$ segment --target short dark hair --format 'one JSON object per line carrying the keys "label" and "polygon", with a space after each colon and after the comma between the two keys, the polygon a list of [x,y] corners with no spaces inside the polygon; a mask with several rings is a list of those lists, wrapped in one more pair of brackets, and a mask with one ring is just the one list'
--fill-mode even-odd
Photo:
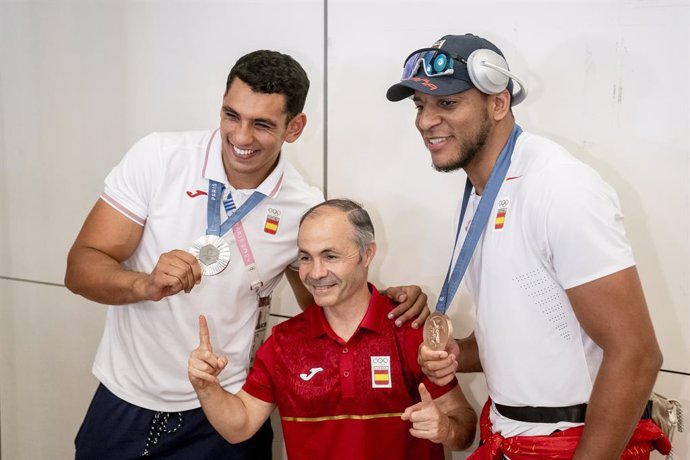
{"label": "short dark hair", "polygon": [[335,208],[345,213],[349,222],[352,226],[354,239],[358,247],[360,256],[363,257],[367,246],[374,241],[375,234],[372,222],[368,213],[360,204],[348,199],[330,199],[314,206],[304,213],[300,221],[300,229],[305,219],[316,212],[323,207],[330,207]]}
{"label": "short dark hair", "polygon": [[306,73],[300,64],[289,55],[269,50],[258,50],[245,55],[238,60],[229,73],[226,84],[226,94],[235,78],[239,78],[255,92],[270,94],[274,93],[283,94],[286,99],[286,109],[289,120],[303,111],[310,83]]}

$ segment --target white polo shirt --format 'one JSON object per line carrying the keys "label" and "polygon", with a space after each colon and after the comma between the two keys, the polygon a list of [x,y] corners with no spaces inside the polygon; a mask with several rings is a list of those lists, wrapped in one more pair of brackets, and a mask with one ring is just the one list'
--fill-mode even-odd
{"label": "white polo shirt", "polygon": [[[623,226],[623,217],[616,193],[593,169],[574,158],[562,147],[540,136],[524,133],[518,139],[507,176],[499,192],[485,231],[475,251],[464,280],[473,298],[476,308],[476,336],[490,396],[495,403],[511,406],[568,406],[588,402],[602,358],[602,351],[583,330],[575,316],[565,290],[611,274],[634,265],[632,251]],[[577,424],[531,424],[516,422],[501,416],[493,409],[491,418],[495,431],[507,436],[548,434],[557,429]],[[460,237],[459,249],[480,197],[472,194]]]}
{"label": "white polo shirt", "polygon": [[[238,391],[245,380],[257,311],[257,295],[250,290],[249,277],[231,230],[222,237],[229,243],[231,256],[229,266],[217,276],[207,276],[188,294],[182,292],[156,302],[144,301],[128,305],[108,307],[105,329],[93,366],[93,373],[116,396],[138,406],[159,411],[180,411],[200,407],[199,403],[187,376],[187,363],[190,352],[198,345],[198,315],[207,315],[215,353],[229,357],[229,364],[219,377],[224,388],[232,392]],[[235,190],[228,184],[222,163],[220,134],[216,130],[202,132],[154,133],[137,142],[107,177],[101,198],[126,216],[144,227],[141,243],[124,265],[132,270],[150,273],[162,253],[177,249],[188,251],[195,240],[206,234],[209,178],[225,184],[239,208],[254,190]],[[279,281],[284,270],[297,260],[297,235],[299,219],[307,209],[323,200],[323,194],[318,189],[307,184],[295,169],[281,156],[276,167],[257,190],[268,196],[241,220],[263,284],[262,295],[268,295]],[[221,222],[226,219],[225,211],[221,205]]]}

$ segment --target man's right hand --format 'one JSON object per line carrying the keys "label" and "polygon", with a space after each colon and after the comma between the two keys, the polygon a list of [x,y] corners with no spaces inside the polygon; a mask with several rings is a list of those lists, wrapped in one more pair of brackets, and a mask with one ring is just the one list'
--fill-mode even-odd
{"label": "man's right hand", "polygon": [[200,283],[202,274],[200,265],[197,259],[191,254],[183,250],[175,249],[160,256],[156,265],[151,273],[137,280],[134,287],[140,294],[141,298],[156,301],[168,296],[174,295],[182,291],[189,294],[195,285]]}
{"label": "man's right hand", "polygon": [[188,377],[194,388],[198,392],[213,386],[220,386],[218,376],[227,365],[229,360],[225,357],[216,355],[213,351],[210,338],[207,321],[204,315],[199,315],[199,330],[200,342],[198,347],[192,351],[188,363]]}
{"label": "man's right hand", "polygon": [[122,264],[132,256],[142,240],[144,226],[128,218],[102,199],[98,199],[86,220],[68,255],[65,277],[65,284],[68,289],[93,301],[109,305],[129,304],[145,300],[155,301],[182,291],[189,292],[201,278],[201,267],[195,257],[189,253],[178,249],[160,255],[152,273],[134,271]]}
{"label": "man's right hand", "polygon": [[422,369],[423,373],[427,375],[430,380],[437,385],[442,386],[447,384],[453,379],[458,368],[458,358],[460,351],[459,347],[455,340],[451,338],[447,342],[445,350],[433,350],[422,343],[419,348],[418,353],[418,362]]}

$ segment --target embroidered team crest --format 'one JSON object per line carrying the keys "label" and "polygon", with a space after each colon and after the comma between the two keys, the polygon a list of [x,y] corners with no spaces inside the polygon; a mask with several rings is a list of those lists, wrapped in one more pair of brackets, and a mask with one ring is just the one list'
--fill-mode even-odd
{"label": "embroidered team crest", "polygon": [[269,208],[268,211],[264,227],[264,232],[273,235],[277,233],[279,225],[281,211],[274,208]]}
{"label": "embroidered team crest", "polygon": [[371,356],[371,363],[372,388],[392,388],[390,357],[388,356]]}
{"label": "embroidered team crest", "polygon": [[494,231],[500,231],[504,228],[509,202],[510,201],[506,198],[502,199],[499,199],[498,202],[497,212],[495,218],[494,227]]}

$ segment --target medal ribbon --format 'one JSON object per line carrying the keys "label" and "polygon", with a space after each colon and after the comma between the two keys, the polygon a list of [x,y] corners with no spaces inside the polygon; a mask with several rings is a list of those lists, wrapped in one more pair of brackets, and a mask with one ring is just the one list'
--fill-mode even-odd
{"label": "medal ribbon", "polygon": [[[513,151],[517,140],[522,130],[516,123],[508,140],[504,146],[493,168],[466,236],[463,242],[460,253],[453,268],[449,267],[435,310],[445,314],[458,288],[471,259],[472,255],[489,219],[496,198],[509,168]],[[456,247],[471,192],[473,187],[468,176],[466,183],[454,247]]]}
{"label": "medal ribbon", "polygon": [[222,236],[232,228],[236,243],[250,278],[250,290],[256,290],[264,284],[260,279],[256,264],[247,238],[241,220],[245,216],[267,196],[256,190],[237,210],[230,192],[222,205],[229,217],[220,225],[220,207],[221,199],[225,185],[210,179],[207,210],[207,235]]}
{"label": "medal ribbon", "polygon": [[[236,243],[250,278],[250,290],[256,290],[261,287],[263,283],[260,278],[254,257],[241,220],[232,226],[232,230]],[[233,199],[231,193],[228,193],[228,197],[223,203],[225,210],[229,217],[233,215],[236,211],[236,207]]]}
{"label": "medal ribbon", "polygon": [[209,180],[209,187],[207,211],[207,226],[206,235],[222,236],[226,233],[267,196],[262,193],[255,190],[250,197],[240,207],[221,224],[220,221],[220,206],[222,194],[225,188],[224,184],[222,184],[213,180]]}

